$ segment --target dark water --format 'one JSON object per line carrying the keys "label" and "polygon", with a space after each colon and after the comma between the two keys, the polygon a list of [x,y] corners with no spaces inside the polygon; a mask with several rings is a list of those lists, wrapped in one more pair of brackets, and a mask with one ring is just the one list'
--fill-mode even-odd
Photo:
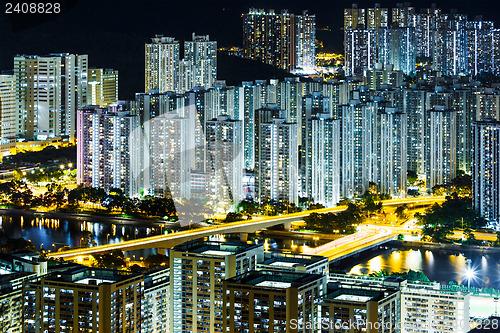
{"label": "dark water", "polygon": [[91,216],[87,221],[83,221],[74,219],[55,219],[18,215],[0,215],[0,243],[10,238],[23,238],[32,242],[38,249],[43,248],[52,252],[66,245],[73,247],[80,245],[82,232],[87,231],[91,232],[92,238],[98,245],[120,242],[126,240],[146,237],[160,234],[166,230],[165,228],[140,224],[135,225],[116,224],[104,222],[93,222]]}
{"label": "dark water", "polygon": [[[59,218],[55,219],[34,217],[29,215],[0,215],[0,243],[10,238],[23,238],[30,241],[39,249],[49,250],[53,252],[66,245],[73,247],[80,245],[82,232],[89,231],[97,245],[112,244],[126,240],[142,238],[160,234],[166,231],[168,227],[159,227],[155,225],[137,224],[117,224],[110,222],[94,222],[91,217],[86,221],[69,218]],[[250,234],[248,240],[255,243],[263,243],[266,251],[287,251],[300,252],[309,247],[316,247],[326,242],[319,239],[315,240],[293,239],[287,236],[274,235]],[[239,235],[216,235],[209,238],[216,240],[239,240]],[[134,254],[137,258],[155,253],[156,249],[129,252],[130,257]]]}
{"label": "dark water", "polygon": [[436,250],[406,249],[397,249],[374,252],[374,255],[362,258],[352,259],[341,264],[335,268],[341,269],[354,274],[366,274],[383,270],[390,272],[404,272],[410,269],[423,272],[428,276],[430,280],[445,283],[449,281],[455,281],[458,283],[467,285],[469,282],[465,275],[469,265],[474,273],[474,277],[470,280],[470,286],[481,287],[492,287],[500,290],[500,253],[491,253],[485,254],[480,251],[469,251],[461,252],[446,250]]}

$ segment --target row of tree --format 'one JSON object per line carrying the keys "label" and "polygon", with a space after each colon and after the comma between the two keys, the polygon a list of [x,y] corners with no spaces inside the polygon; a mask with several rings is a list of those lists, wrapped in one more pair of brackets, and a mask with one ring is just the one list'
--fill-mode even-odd
{"label": "row of tree", "polygon": [[4,157],[2,164],[8,166],[12,166],[16,167],[18,166],[35,165],[39,164],[43,165],[48,163],[52,163],[56,161],[61,162],[70,162],[74,163],[76,160],[76,145],[65,147],[57,148],[53,146],[49,146],[40,151],[32,152],[27,151]]}
{"label": "row of tree", "polygon": [[313,230],[323,233],[330,233],[351,234],[355,232],[357,225],[363,222],[365,217],[361,207],[353,203],[349,203],[346,210],[338,213],[312,213],[303,219],[306,223],[306,229]]}
{"label": "row of tree", "polygon": [[424,214],[414,214],[422,227],[422,236],[436,242],[450,242],[448,237],[452,235],[455,228],[463,229],[467,240],[472,244],[475,239],[472,231],[484,228],[486,224],[486,220],[480,216],[478,212],[473,209],[470,197],[460,197],[457,193],[453,193],[451,196],[447,196],[445,201],[442,205],[436,204],[426,210]]}
{"label": "row of tree", "polygon": [[27,183],[23,181],[9,181],[11,182],[0,183],[0,202],[5,205],[13,206],[16,208],[35,208],[40,207],[61,209],[62,207],[73,210],[80,208],[87,209],[89,204],[94,208],[103,208],[111,211],[114,209],[126,214],[142,214],[153,217],[162,217],[177,218],[176,208],[172,199],[168,198],[150,196],[146,196],[139,198],[131,198],[127,196],[120,190],[112,190],[108,193],[102,189],[79,186],[70,190],[60,185],[53,183],[49,183],[46,187],[45,193],[39,195],[35,195]]}

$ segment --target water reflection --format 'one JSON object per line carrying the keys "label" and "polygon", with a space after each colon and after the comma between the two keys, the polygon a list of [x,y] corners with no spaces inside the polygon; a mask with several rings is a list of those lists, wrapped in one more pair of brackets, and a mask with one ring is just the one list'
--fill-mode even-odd
{"label": "water reflection", "polygon": [[115,243],[130,239],[133,239],[157,235],[163,232],[165,228],[147,225],[120,225],[102,222],[82,221],[74,219],[54,219],[31,216],[15,215],[12,216],[4,215],[0,217],[0,241],[4,241],[10,238],[24,238],[31,241],[37,248],[43,247],[48,250],[54,251],[63,246],[67,245],[72,247],[79,246],[81,242],[82,232],[87,231],[91,233],[91,238],[99,245],[110,243]]}
{"label": "water reflection", "polygon": [[360,262],[348,263],[343,264],[336,268],[343,269],[352,274],[367,274],[384,270],[391,272],[405,272],[411,269],[417,271],[421,271],[427,275],[429,279],[445,283],[449,281],[454,281],[458,283],[466,283],[465,278],[465,273],[467,266],[467,260],[471,260],[470,264],[475,273],[476,278],[471,282],[471,286],[482,287],[491,287],[500,289],[500,253],[491,253],[485,254],[478,252],[472,252],[462,253],[450,251],[439,250],[404,249],[400,250],[387,250],[369,259]]}

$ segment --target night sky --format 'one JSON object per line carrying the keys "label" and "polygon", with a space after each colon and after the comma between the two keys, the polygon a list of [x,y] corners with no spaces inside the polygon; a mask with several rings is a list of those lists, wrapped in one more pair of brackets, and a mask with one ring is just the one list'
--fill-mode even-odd
{"label": "night sky", "polygon": [[[12,70],[14,54],[43,54],[55,52],[85,53],[89,55],[89,67],[101,67],[118,69],[120,74],[120,99],[133,98],[134,92],[142,91],[144,83],[144,43],[155,34],[162,34],[175,37],[182,41],[190,38],[192,32],[199,34],[209,34],[211,38],[218,41],[219,46],[240,46],[242,37],[242,22],[241,15],[251,7],[280,10],[285,8],[297,14],[306,9],[312,14],[316,14],[317,28],[329,27],[331,31],[319,31],[317,36],[329,51],[342,52],[342,40],[343,8],[351,6],[352,1],[343,0],[337,1],[265,1],[261,0],[255,1],[240,0],[226,1],[213,0],[203,1],[138,0],[134,1],[98,0],[64,0],[63,5],[63,15],[49,17],[43,15],[29,16],[22,14],[8,17],[5,13],[5,1],[0,1],[2,8],[0,14],[0,70]],[[433,2],[446,11],[453,7],[470,17],[482,14],[484,19],[497,21],[496,27],[500,28],[500,14],[493,1],[480,0],[470,1],[448,1],[413,1],[412,5],[418,8],[427,7]],[[379,1],[383,7],[392,8],[399,1]],[[359,7],[372,7],[375,1],[357,1]]]}

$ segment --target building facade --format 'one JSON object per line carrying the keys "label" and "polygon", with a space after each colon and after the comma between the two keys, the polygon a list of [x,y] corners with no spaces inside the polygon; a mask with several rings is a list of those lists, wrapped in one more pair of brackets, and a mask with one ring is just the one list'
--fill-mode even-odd
{"label": "building facade", "polygon": [[107,107],[112,104],[118,102],[118,71],[112,69],[92,68],[88,70],[88,78],[87,101],[87,105],[95,105],[101,107]]}
{"label": "building facade", "polygon": [[19,117],[19,126],[16,132],[23,137],[41,140],[51,137],[66,135],[74,138],[76,131],[76,111],[87,104],[87,95],[88,55],[62,54],[50,54],[46,56],[30,55],[19,55],[14,58],[14,72],[17,82],[17,90],[16,95],[18,99]]}
{"label": "building facade", "polygon": [[262,9],[251,8],[248,13],[243,15],[243,43],[244,55],[246,58],[258,60],[267,64],[275,66],[288,71],[309,72],[313,71],[315,67],[315,16],[309,14],[305,11],[302,15],[291,14],[285,10],[278,14],[274,10],[266,11]]}
{"label": "building facade", "polygon": [[224,308],[225,318],[223,325],[223,332],[239,332],[243,331],[254,332],[307,332],[312,330],[305,328],[305,324],[319,321],[318,314],[319,300],[326,289],[326,279],[324,275],[290,272],[280,272],[269,270],[262,270],[246,273],[223,281],[224,289]]}
{"label": "building facade", "polygon": [[78,112],[77,127],[77,183],[88,187],[101,188],[107,191],[113,188],[122,190],[129,196],[139,195],[140,175],[139,152],[140,144],[139,117],[130,114],[119,106],[114,106],[108,109],[88,108]]}
{"label": "building facade", "polygon": [[497,229],[500,221],[500,165],[499,161],[500,155],[500,123],[493,119],[486,119],[482,121],[474,122],[473,126],[474,146],[474,155],[472,169],[473,189],[473,207],[483,217],[489,221],[491,227]]}
{"label": "building facade", "polygon": [[19,114],[18,109],[18,104],[16,96],[16,77],[13,75],[0,75],[0,142],[3,144],[8,143],[18,135],[18,130],[19,122],[18,118]]}
{"label": "building facade", "polygon": [[223,324],[225,320],[223,316],[223,280],[252,270],[263,257],[263,250],[262,245],[251,245],[243,243],[205,241],[201,240],[191,241],[175,247],[170,250],[170,302],[172,309],[172,315],[170,327],[170,332],[189,332],[200,333],[205,332],[210,333],[223,332]]}
{"label": "building facade", "polygon": [[25,283],[23,287],[23,332],[27,333],[56,332],[83,330],[87,332],[125,332],[137,333],[141,332],[142,317],[141,312],[141,305],[144,295],[144,281],[142,276],[124,272],[120,274],[114,271],[84,267],[78,267],[73,269],[42,278],[40,281]]}

